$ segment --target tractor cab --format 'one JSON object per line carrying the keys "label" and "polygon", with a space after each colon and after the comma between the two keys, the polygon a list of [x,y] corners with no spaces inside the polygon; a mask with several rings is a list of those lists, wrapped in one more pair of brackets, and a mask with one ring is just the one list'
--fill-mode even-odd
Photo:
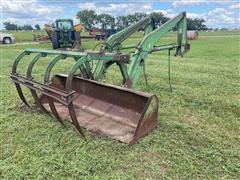
{"label": "tractor cab", "polygon": [[56,29],[63,30],[74,30],[73,20],[69,19],[57,19],[55,23],[56,23]]}

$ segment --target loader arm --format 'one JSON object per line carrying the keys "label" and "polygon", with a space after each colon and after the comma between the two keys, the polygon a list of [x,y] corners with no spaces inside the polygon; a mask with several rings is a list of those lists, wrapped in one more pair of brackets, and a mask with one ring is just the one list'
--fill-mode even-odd
{"label": "loader arm", "polygon": [[139,21],[115,34],[114,34],[108,38],[107,43],[109,45],[114,49],[118,45],[119,45],[125,40],[128,38],[135,32],[142,28],[146,29],[148,25],[151,25],[152,18],[149,16]]}
{"label": "loader arm", "polygon": [[[103,46],[102,51],[112,52],[115,51],[120,52],[121,49],[125,49],[136,48],[135,53],[131,55],[130,64],[123,62],[116,62],[120,69],[120,71],[123,77],[123,86],[130,88],[134,88],[139,78],[142,71],[144,65],[144,61],[150,53],[158,51],[165,50],[177,49],[175,55],[179,55],[182,56],[190,47],[187,41],[186,35],[187,29],[186,12],[179,13],[180,14],[159,27],[155,29],[154,19],[149,16],[132,25],[113,35],[109,37],[107,41],[105,46]],[[122,42],[132,35],[135,32],[141,28],[145,29],[144,30],[144,36],[139,43],[126,46],[122,46]],[[157,46],[156,43],[165,35],[175,28],[177,31],[177,42],[173,44],[163,45]],[[104,73],[107,69],[113,62],[109,66],[109,62],[104,61],[100,61],[97,65],[94,71],[94,79],[98,81],[102,79]]]}
{"label": "loader arm", "polygon": [[[124,79],[129,79],[125,82],[125,86],[128,87],[134,88],[139,78],[141,72],[143,68],[145,58],[150,54],[153,52],[157,51],[164,50],[176,49],[176,55],[182,55],[183,54],[190,48],[186,37],[187,29],[186,14],[187,13],[183,12],[182,13],[167,22],[158,28],[149,33],[144,36],[138,47],[136,51],[131,57],[131,62],[129,66],[123,68],[125,69],[121,71],[125,71],[127,70],[128,77],[124,77]],[[177,39],[177,43],[173,44],[158,46],[156,44],[159,40],[161,38],[165,35],[170,31],[174,29],[176,27],[178,31]]]}
{"label": "loader arm", "polygon": [[45,30],[49,37],[51,37],[52,27],[50,25],[46,24],[44,26],[44,30]]}
{"label": "loader arm", "polygon": [[[150,32],[154,29],[153,20],[150,16],[148,16],[143,19],[124,29],[115,34],[111,35],[107,40],[101,51],[111,52],[120,50],[122,45],[122,42],[128,38],[134,33],[140,29],[144,29],[144,34],[146,34]],[[98,63],[94,71],[95,76],[94,77],[95,80],[101,80],[103,76],[103,74],[109,66],[106,62],[102,61]],[[121,72],[126,74],[122,76],[125,78],[126,78],[127,74],[124,72],[123,72],[121,66],[120,68]],[[118,65],[122,66],[124,66],[126,65],[120,64]]]}

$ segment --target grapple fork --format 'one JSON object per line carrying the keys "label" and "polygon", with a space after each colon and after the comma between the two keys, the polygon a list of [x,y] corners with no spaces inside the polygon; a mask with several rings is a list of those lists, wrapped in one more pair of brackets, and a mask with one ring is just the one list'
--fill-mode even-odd
{"label": "grapple fork", "polygon": [[[89,54],[81,54],[72,52],[40,50],[35,50],[27,49],[16,58],[12,69],[11,78],[17,88],[20,97],[25,104],[29,106],[24,96],[21,88],[21,84],[29,88],[36,103],[42,111],[48,114],[53,114],[56,119],[63,125],[65,120],[70,120],[73,124],[81,136],[85,139],[85,137],[81,127],[84,127],[92,131],[112,137],[126,143],[131,144],[135,142],[141,137],[145,135],[156,126],[158,103],[156,96],[150,94],[134,91],[116,86],[104,84],[93,80],[93,73],[88,60]],[[44,82],[42,83],[35,81],[31,71],[38,60],[49,55],[55,55],[47,66],[44,77]],[[68,75],[59,74],[50,79],[50,75],[53,68],[58,62],[66,58],[67,57],[72,57],[77,61],[70,70]],[[36,54],[29,63],[25,77],[17,73],[17,66],[23,57],[32,53]],[[119,59],[116,54],[101,54],[101,58],[106,60]],[[91,59],[99,59],[99,54],[91,54]],[[76,71],[80,69],[81,74],[76,77]],[[40,97],[37,95],[37,91],[41,93]]]}

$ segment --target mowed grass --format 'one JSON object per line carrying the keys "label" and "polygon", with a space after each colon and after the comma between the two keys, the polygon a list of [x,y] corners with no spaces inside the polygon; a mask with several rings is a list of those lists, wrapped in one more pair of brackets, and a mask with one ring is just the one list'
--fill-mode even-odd
{"label": "mowed grass", "polygon": [[[14,35],[17,43],[22,42],[29,42],[33,41],[33,35],[46,35],[48,34],[44,31],[46,30],[41,30],[33,32],[31,31],[2,31],[5,33],[10,33]],[[229,36],[233,35],[234,36],[239,35],[239,31],[235,30],[233,31],[222,31],[204,32],[199,32],[199,33],[201,37],[210,36]],[[175,38],[176,34],[175,32],[171,32],[167,34],[166,37],[171,37]],[[89,33],[87,32],[81,32],[81,35],[84,36],[89,36]],[[134,36],[134,38],[138,37],[138,39],[141,35],[141,33],[135,33]]]}
{"label": "mowed grass", "polygon": [[[1,46],[1,92],[0,96],[1,102],[0,135],[0,179],[84,179],[161,179],[165,178],[212,179],[240,179],[240,119],[239,72],[240,32],[216,37],[208,35],[209,37],[204,36],[195,41],[190,41],[191,49],[183,58],[171,57],[171,73],[173,92],[169,93],[168,79],[167,52],[154,53],[146,59],[146,68],[148,80],[148,86],[145,85],[143,76],[137,87],[138,90],[154,93],[159,97],[159,103],[158,126],[147,136],[134,145],[130,146],[109,138],[96,135],[84,129],[88,141],[80,139],[73,126],[67,122],[65,128],[59,124],[56,120],[41,113],[37,110],[30,110],[21,103],[14,86],[10,81],[9,75],[15,56],[27,47],[38,48],[51,48],[50,43],[41,44]],[[114,65],[107,73],[107,82],[116,84],[121,81],[120,73]],[[42,80],[45,68],[50,58],[40,62],[34,70],[35,79]],[[60,64],[53,70],[67,72],[74,62],[70,60]],[[28,62],[26,59],[20,67],[21,72],[25,74]],[[92,48],[97,42],[86,41],[84,45],[85,48]],[[171,42],[173,38],[163,38],[162,43]],[[133,37],[128,42],[133,43],[137,39]],[[26,92],[31,102],[33,102],[27,90]]]}

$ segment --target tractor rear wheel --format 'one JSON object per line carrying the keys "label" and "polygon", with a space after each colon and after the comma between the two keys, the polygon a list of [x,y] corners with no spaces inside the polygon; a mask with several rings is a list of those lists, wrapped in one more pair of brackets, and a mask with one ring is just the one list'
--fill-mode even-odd
{"label": "tractor rear wheel", "polygon": [[76,49],[80,49],[81,45],[81,41],[80,32],[76,32],[75,30],[74,35],[74,42],[72,48]]}
{"label": "tractor rear wheel", "polygon": [[59,45],[58,32],[54,31],[51,33],[51,38],[50,38],[52,42],[52,45],[53,49],[58,49],[60,46]]}
{"label": "tractor rear wheel", "polygon": [[79,41],[80,45],[81,43],[81,41],[80,32],[76,32],[76,30],[74,33],[75,41]]}

